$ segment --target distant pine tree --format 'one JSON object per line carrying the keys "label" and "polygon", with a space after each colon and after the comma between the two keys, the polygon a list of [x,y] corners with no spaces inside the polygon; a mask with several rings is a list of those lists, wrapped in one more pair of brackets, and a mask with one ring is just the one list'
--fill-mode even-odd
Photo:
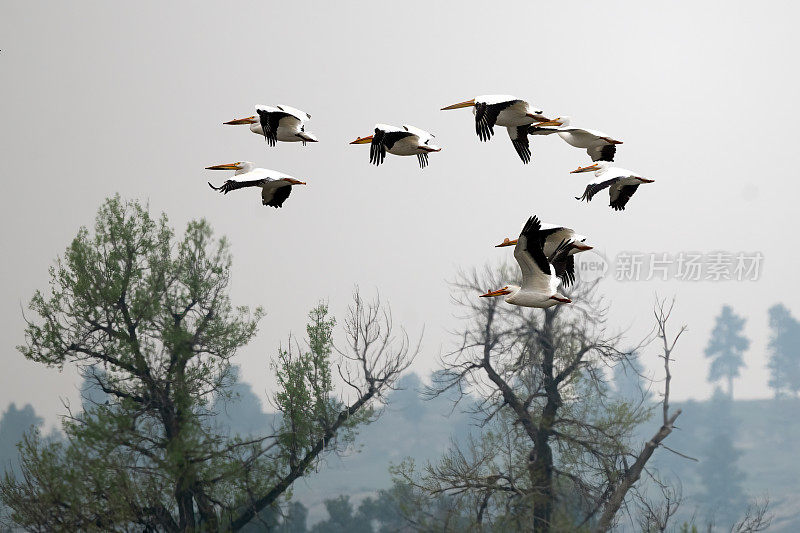
{"label": "distant pine tree", "polygon": [[771,332],[769,346],[770,359],[767,365],[770,371],[769,385],[773,390],[776,397],[790,394],[797,397],[800,390],[800,324],[783,304],[778,304],[770,308],[768,312]]}
{"label": "distant pine tree", "polygon": [[18,463],[18,457],[19,455],[17,445],[22,439],[24,434],[32,428],[39,428],[43,423],[43,419],[35,413],[34,409],[29,403],[20,409],[12,402],[0,418],[0,475],[4,470],[11,471]]}
{"label": "distant pine tree", "polygon": [[747,499],[743,489],[743,485],[746,475],[737,465],[738,459],[743,453],[733,446],[738,424],[731,411],[732,401],[718,388],[716,388],[707,412],[707,435],[698,471],[704,491],[698,499],[703,504],[707,518],[721,526],[733,524],[741,514],[747,503]]}
{"label": "distant pine tree", "polygon": [[750,342],[742,333],[746,321],[743,317],[736,315],[730,306],[725,305],[717,319],[708,344],[705,350],[705,356],[712,359],[707,381],[714,382],[724,379],[727,381],[729,397],[733,398],[733,379],[739,376],[741,368],[745,366],[743,359],[743,353],[750,347]]}

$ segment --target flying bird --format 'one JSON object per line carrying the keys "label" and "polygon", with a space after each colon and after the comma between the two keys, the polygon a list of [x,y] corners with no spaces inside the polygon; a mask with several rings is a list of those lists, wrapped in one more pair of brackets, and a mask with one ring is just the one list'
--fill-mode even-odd
{"label": "flying bird", "polygon": [[472,107],[475,118],[476,133],[481,141],[487,141],[494,135],[494,125],[506,127],[510,138],[515,149],[523,162],[527,164],[531,158],[531,153],[527,136],[527,127],[534,123],[549,121],[547,117],[543,115],[543,111],[525,101],[510,95],[483,95],[467,101],[455,104],[442,108],[444,110]]}
{"label": "flying bird", "polygon": [[370,162],[376,165],[382,164],[387,153],[402,156],[416,155],[421,169],[428,165],[428,154],[432,152],[438,152],[442,149],[433,142],[435,136],[427,131],[408,125],[404,125],[400,128],[384,124],[376,124],[374,134],[366,137],[360,137],[349,144],[363,144],[370,143]]}
{"label": "flying bird", "polygon": [[603,161],[613,162],[616,151],[616,145],[623,143],[602,132],[594,130],[572,127],[570,125],[570,117],[564,116],[556,119],[529,126],[527,130],[528,134],[546,135],[556,133],[565,141],[572,146],[585,149],[593,162]]}
{"label": "flying bird", "polygon": [[233,180],[226,180],[223,185],[216,187],[209,182],[208,184],[211,188],[224,194],[237,189],[248,187],[260,187],[262,191],[262,205],[271,207],[280,208],[291,193],[292,185],[306,185],[306,182],[300,181],[288,175],[275,171],[262,168],[256,168],[252,162],[243,161],[235,163],[216,165],[205,168],[209,170],[235,170],[235,176],[246,178],[241,181]]}
{"label": "flying bird", "polygon": [[632,171],[621,168],[610,166],[609,162],[599,161],[592,165],[578,168],[570,173],[595,172],[595,178],[589,182],[582,196],[575,199],[590,201],[596,194],[604,189],[609,188],[610,206],[617,211],[624,210],[626,205],[641,184],[654,182],[655,180],[642,177]]}
{"label": "flying bird", "polygon": [[275,146],[277,141],[286,142],[300,142],[304,145],[308,142],[319,142],[314,134],[305,130],[305,122],[310,119],[311,115],[295,108],[284,105],[270,106],[256,105],[256,115],[244,118],[233,120],[223,123],[227,125],[242,125],[249,124],[252,132],[265,137],[265,141],[271,146]]}
{"label": "flying bird", "polygon": [[[592,246],[585,244],[587,237],[575,233],[573,229],[548,223],[541,223],[540,228],[536,236],[545,256],[549,257],[553,255],[561,244],[566,242],[567,252],[566,257],[564,257],[563,274],[561,277],[564,287],[569,287],[575,280],[574,254],[593,249]],[[496,247],[505,247],[518,244],[518,239],[511,240],[506,237],[501,244],[496,245]]]}
{"label": "flying bird", "polygon": [[541,223],[535,215],[528,219],[519,236],[514,251],[514,256],[522,271],[522,286],[508,285],[499,290],[485,292],[481,297],[494,297],[504,295],[507,303],[524,307],[547,308],[564,303],[571,303],[570,299],[558,292],[558,288],[561,281],[568,276],[566,269],[566,259],[569,253],[569,241],[565,240],[561,242],[550,256],[545,255],[539,234],[541,227]]}

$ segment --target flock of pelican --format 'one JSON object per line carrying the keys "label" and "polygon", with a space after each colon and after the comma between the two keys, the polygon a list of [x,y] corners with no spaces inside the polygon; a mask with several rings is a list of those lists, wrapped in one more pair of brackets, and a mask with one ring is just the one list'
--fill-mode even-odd
{"label": "flock of pelican", "polygon": [[[602,132],[572,126],[569,116],[550,118],[539,108],[511,95],[486,95],[441,108],[447,110],[471,107],[475,118],[475,132],[482,142],[493,138],[495,125],[505,127],[515,150],[524,164],[531,162],[530,137],[555,134],[571,146],[585,150],[592,161],[591,165],[580,167],[570,173],[594,172],[594,177],[576,199],[589,202],[599,192],[608,188],[611,209],[623,210],[640,185],[654,182],[630,170],[613,166],[617,145],[623,143]],[[587,238],[564,226],[543,223],[534,215],[526,221],[518,238],[513,240],[507,238],[496,247],[514,246],[514,256],[522,272],[522,286],[511,285],[479,295],[483,297],[505,296],[505,301],[518,306],[545,308],[572,302],[568,297],[559,292],[559,287],[569,287],[575,280],[575,254],[592,249],[586,242]],[[383,163],[387,153],[399,156],[416,156],[422,169],[428,165],[429,154],[441,151],[433,134],[410,125],[395,126],[378,123],[372,135],[359,137],[349,144],[370,144],[369,162],[378,166]],[[268,145],[274,147],[279,142],[318,142],[316,136],[305,128],[312,115],[292,107],[284,105],[270,106],[256,105],[256,115],[224,122],[228,125],[248,125],[251,132],[263,137]],[[286,174],[257,167],[251,162],[242,161],[234,163],[209,166],[207,170],[234,170],[236,179],[226,180],[219,188],[209,183],[211,188],[224,194],[241,188],[261,187],[263,205],[280,208],[289,196],[293,186],[307,184]]]}

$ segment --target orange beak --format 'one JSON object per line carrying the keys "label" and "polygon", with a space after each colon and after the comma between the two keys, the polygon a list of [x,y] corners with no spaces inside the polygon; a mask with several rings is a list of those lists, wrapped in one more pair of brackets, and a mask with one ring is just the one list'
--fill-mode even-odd
{"label": "orange beak", "polygon": [[443,108],[440,109],[442,110],[448,110],[462,108],[467,107],[471,107],[475,105],[475,101],[476,100],[473,99],[466,101],[448,106]]}
{"label": "orange beak", "polygon": [[557,119],[553,120],[549,120],[545,121],[534,124],[532,125],[536,127],[553,126],[555,127],[563,125],[562,124],[562,122],[561,122]]}
{"label": "orange beak", "polygon": [[364,144],[371,143],[373,139],[372,135],[365,137],[359,137],[355,140],[350,143],[351,144]]}
{"label": "orange beak", "polygon": [[564,297],[564,298],[554,295],[555,296],[551,296],[550,298],[562,303],[572,303],[571,299]]}
{"label": "orange beak", "polygon": [[593,247],[591,246],[580,243],[573,243],[573,247],[581,251],[587,251],[593,249]]}
{"label": "orange beak", "polygon": [[501,247],[512,246],[517,244],[517,239],[511,240],[510,239],[506,237],[502,243],[495,246],[496,247]]}
{"label": "orange beak", "polygon": [[285,181],[287,181],[293,185],[306,185],[306,182],[297,180],[295,179],[288,179]]}
{"label": "orange beak", "polygon": [[506,288],[505,288],[497,290],[488,292],[479,296],[480,297],[493,297],[510,294],[512,292]]}
{"label": "orange beak", "polygon": [[237,125],[252,124],[257,122],[256,118],[255,116],[251,116],[245,118],[237,119],[222,123],[228,125]]}
{"label": "orange beak", "polygon": [[656,180],[650,179],[639,177],[638,179],[644,183],[651,183],[655,181]]}
{"label": "orange beak", "polygon": [[592,165],[584,167],[580,167],[575,170],[574,170],[569,173],[579,173],[592,171],[599,170],[599,165],[595,164]]}
{"label": "orange beak", "polygon": [[233,163],[229,164],[223,164],[206,167],[205,168],[209,170],[238,170],[242,168],[238,163]]}

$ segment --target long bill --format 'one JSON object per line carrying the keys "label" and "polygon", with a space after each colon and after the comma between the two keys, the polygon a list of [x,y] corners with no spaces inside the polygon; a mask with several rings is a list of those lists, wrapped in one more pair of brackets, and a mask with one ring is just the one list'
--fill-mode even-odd
{"label": "long bill", "polygon": [[244,118],[231,120],[222,124],[229,125],[237,125],[252,124],[257,122],[256,117],[254,116]]}
{"label": "long bill", "polygon": [[359,137],[355,140],[350,143],[351,144],[366,144],[371,143],[373,139],[372,135],[364,137]]}
{"label": "long bill", "polygon": [[518,241],[517,239],[511,240],[507,237],[506,237],[501,244],[496,245],[495,247],[503,247],[512,246],[516,245]]}
{"label": "long bill", "polygon": [[473,99],[455,104],[454,104],[440,109],[443,110],[448,110],[469,107],[471,107],[475,105],[475,101],[476,100]]}
{"label": "long bill", "polygon": [[504,289],[500,289],[493,291],[489,291],[486,293],[479,296],[480,297],[493,297],[510,294],[512,292],[506,288],[502,288]]}
{"label": "long bill", "polygon": [[228,164],[223,164],[206,167],[206,169],[211,170],[240,170],[242,167],[237,163],[232,163]]}
{"label": "long bill", "polygon": [[570,172],[571,173],[580,173],[594,171],[599,170],[599,165],[595,164],[592,165],[584,167],[580,167]]}

